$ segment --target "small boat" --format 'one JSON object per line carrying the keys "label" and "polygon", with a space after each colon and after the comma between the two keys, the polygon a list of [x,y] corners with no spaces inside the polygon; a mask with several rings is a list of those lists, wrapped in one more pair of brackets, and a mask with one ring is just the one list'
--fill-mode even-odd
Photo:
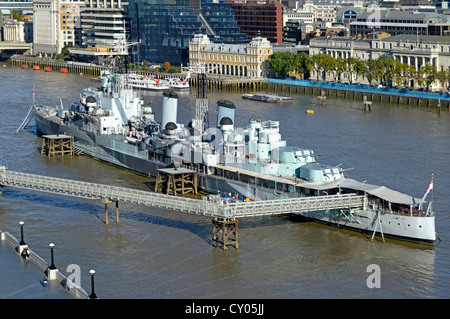
{"label": "small boat", "polygon": [[21,68],[23,69],[27,69],[30,67],[27,65],[22,65]]}
{"label": "small boat", "polygon": [[170,87],[166,81],[163,81],[158,78],[159,79],[156,79],[151,76],[147,76],[136,74],[130,73],[128,74],[127,75],[127,79],[128,87],[131,88],[143,89],[147,90],[160,91],[165,91],[170,89]]}
{"label": "small boat", "polygon": [[190,71],[188,71],[187,76],[186,75],[185,79],[175,78],[169,78],[164,80],[164,82],[168,84],[170,88],[171,88],[178,91],[183,91],[191,89],[188,81],[190,77]]}
{"label": "small boat", "polygon": [[60,71],[62,73],[68,73],[68,69],[66,68],[61,68]]}
{"label": "small boat", "polygon": [[51,72],[52,71],[51,67],[44,67],[44,71],[47,72]]}
{"label": "small boat", "polygon": [[291,97],[287,97],[275,95],[261,94],[244,94],[243,93],[242,98],[247,99],[264,102],[269,103],[275,103],[287,101],[292,101]]}
{"label": "small boat", "polygon": [[180,91],[189,90],[190,86],[188,81],[175,78],[164,79],[164,83],[169,86],[169,88]]}
{"label": "small boat", "polygon": [[34,65],[33,68],[33,70],[40,70],[40,67],[38,65]]}

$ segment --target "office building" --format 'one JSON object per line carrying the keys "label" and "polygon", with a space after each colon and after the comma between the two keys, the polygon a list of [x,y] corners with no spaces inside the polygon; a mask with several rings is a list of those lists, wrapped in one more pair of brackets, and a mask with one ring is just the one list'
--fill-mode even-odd
{"label": "office building", "polygon": [[81,14],[82,40],[82,47],[111,47],[118,37],[122,37],[124,30],[124,22],[127,19],[126,10],[128,4],[128,0],[86,0],[86,5]]}
{"label": "office building", "polygon": [[[358,15],[356,19],[350,23],[350,34],[354,36],[371,34],[375,32],[385,32],[392,35],[403,34],[410,34],[429,35],[428,28],[437,24],[447,23],[447,19],[443,16],[435,13],[417,12],[406,10],[382,9],[368,10],[367,11]],[[438,32],[441,28],[433,28],[434,32]]]}
{"label": "office building", "polygon": [[227,2],[231,3],[235,13],[236,22],[242,33],[246,33],[249,39],[259,36],[266,38],[272,43],[283,43],[283,6],[279,0],[224,0]]}
{"label": "office building", "polygon": [[201,0],[194,1],[190,0],[162,0],[157,2],[149,0],[130,0],[128,11],[130,21],[131,41],[135,42],[142,41],[133,52],[133,61],[138,62],[145,60],[151,63],[160,63],[169,62],[173,65],[186,65],[189,61],[189,42],[195,33],[200,32],[207,35],[215,41],[222,43],[237,43],[248,42],[245,34],[241,34],[234,18],[234,12],[230,4]]}

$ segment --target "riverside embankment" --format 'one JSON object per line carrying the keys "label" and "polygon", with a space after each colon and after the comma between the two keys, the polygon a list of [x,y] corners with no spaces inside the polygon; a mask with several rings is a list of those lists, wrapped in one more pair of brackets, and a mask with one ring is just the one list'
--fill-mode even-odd
{"label": "riverside embankment", "polygon": [[[334,83],[304,80],[241,77],[212,74],[208,74],[208,90],[230,92],[246,92],[250,91],[269,92],[274,92],[286,94],[300,94],[318,96],[324,96],[328,98],[334,98],[356,100],[407,106],[431,108],[439,111],[450,109],[450,95],[441,93],[389,88],[381,88],[364,85]],[[54,71],[65,69],[71,73],[88,74],[98,76],[101,70],[112,68],[108,66],[101,66],[89,63],[55,61],[50,59],[15,55],[10,60],[12,65],[19,66],[26,65],[30,68],[36,65],[42,69],[47,67]],[[151,75],[162,79],[172,77],[185,78],[188,72],[174,73],[168,73],[151,70],[139,70],[135,69],[132,71],[145,75]],[[189,77],[189,82],[192,87],[197,87],[199,80],[197,76]]]}

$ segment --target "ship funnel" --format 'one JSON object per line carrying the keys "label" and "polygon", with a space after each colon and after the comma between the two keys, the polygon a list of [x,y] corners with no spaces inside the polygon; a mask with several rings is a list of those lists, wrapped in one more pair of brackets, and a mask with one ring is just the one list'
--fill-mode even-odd
{"label": "ship funnel", "polygon": [[178,97],[176,93],[172,92],[164,92],[163,95],[162,119],[161,128],[165,128],[167,123],[171,122],[173,123],[177,123],[177,109]]}
{"label": "ship funnel", "polygon": [[217,127],[220,128],[221,126],[221,122],[223,118],[228,117],[232,124],[233,122],[234,124],[235,105],[230,101],[226,100],[219,100],[217,103]]}
{"label": "ship funnel", "polygon": [[91,107],[96,107],[97,103],[96,98],[93,96],[88,96],[86,99],[86,105],[88,108]]}

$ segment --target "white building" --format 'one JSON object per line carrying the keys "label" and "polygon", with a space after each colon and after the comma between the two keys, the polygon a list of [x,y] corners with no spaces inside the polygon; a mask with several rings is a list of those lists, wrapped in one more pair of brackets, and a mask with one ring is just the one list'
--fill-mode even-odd
{"label": "white building", "polygon": [[315,16],[314,12],[307,11],[291,10],[285,10],[283,13],[283,27],[285,27],[287,21],[301,21],[304,23],[311,23],[315,22]]}
{"label": "white building", "polygon": [[79,44],[80,37],[79,33],[80,27],[80,12],[84,4],[84,0],[33,0],[33,42],[34,52],[39,53],[52,54],[56,54],[60,53],[63,47],[67,45],[73,46]]}
{"label": "white building", "polygon": [[[435,67],[437,71],[441,71],[450,69],[450,37],[438,36],[429,36],[403,34],[380,39],[325,38],[310,39],[310,55],[314,55],[320,53],[328,54],[335,58],[339,57],[346,58],[353,57],[365,60],[372,59],[377,59],[383,56],[389,56],[406,64],[415,66],[417,69],[425,65],[431,65]],[[437,81],[433,87],[436,91],[439,88]],[[357,80],[362,83],[367,83],[364,79]],[[313,70],[312,79],[316,76]],[[331,79],[326,75],[327,80]],[[348,80],[343,79],[344,83]]]}
{"label": "white building", "polygon": [[10,20],[6,22],[3,26],[2,30],[3,36],[3,41],[10,42],[25,42],[25,23],[21,21],[20,22],[15,20],[10,19]]}

